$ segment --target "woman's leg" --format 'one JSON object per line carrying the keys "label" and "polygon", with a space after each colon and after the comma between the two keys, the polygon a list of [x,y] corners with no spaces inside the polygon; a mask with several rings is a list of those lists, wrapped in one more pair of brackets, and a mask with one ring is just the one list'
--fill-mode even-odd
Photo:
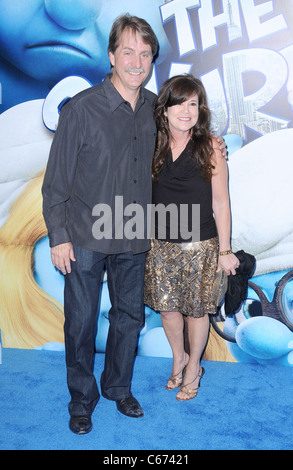
{"label": "woman's leg", "polygon": [[[187,389],[198,389],[200,377],[197,377],[201,370],[200,361],[207,342],[209,331],[209,315],[204,316],[199,318],[187,317],[185,319],[187,328],[188,338],[190,350],[190,355],[188,364],[183,384],[184,385],[190,384]],[[187,398],[184,388],[178,392],[177,397],[182,399]]]}
{"label": "woman's leg", "polygon": [[[171,347],[173,355],[173,362],[172,375],[169,380],[167,384],[167,388],[176,388],[176,383],[172,382],[172,377],[178,379],[178,380],[182,378],[182,372],[188,361],[188,355],[185,351],[184,346],[184,320],[182,314],[179,312],[170,311],[172,312],[161,312],[161,317],[164,330],[167,338]],[[177,386],[181,384],[179,383]]]}

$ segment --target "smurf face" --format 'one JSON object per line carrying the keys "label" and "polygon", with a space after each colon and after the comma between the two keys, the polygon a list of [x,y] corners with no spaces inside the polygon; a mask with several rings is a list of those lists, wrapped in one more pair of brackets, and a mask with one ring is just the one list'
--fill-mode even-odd
{"label": "smurf face", "polygon": [[166,37],[161,22],[159,11],[161,0],[153,0],[153,9],[149,9],[149,0],[141,0],[137,2],[130,0],[124,0],[121,7],[121,0],[114,0],[110,2],[103,0],[31,0],[27,2],[20,0],[0,0],[0,54],[4,60],[34,79],[41,81],[50,87],[63,78],[72,75],[80,75],[85,77],[93,83],[99,83],[110,70],[110,65],[107,50],[109,33],[113,22],[119,14],[128,11],[134,15],[143,17],[152,25],[158,37],[161,48],[161,54],[166,48]]}
{"label": "smurf face", "polygon": [[77,74],[86,69],[89,75],[97,74],[97,62],[100,61],[100,67],[103,76],[108,63],[105,52],[107,47],[106,38],[100,33],[97,22],[103,0],[31,0],[27,3],[20,0],[0,0],[0,47],[3,58],[31,77],[47,82],[47,84],[73,72]]}

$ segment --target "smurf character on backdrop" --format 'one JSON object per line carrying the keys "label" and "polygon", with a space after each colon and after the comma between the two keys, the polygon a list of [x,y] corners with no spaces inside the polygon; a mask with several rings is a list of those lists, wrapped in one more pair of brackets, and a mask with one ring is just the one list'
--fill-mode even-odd
{"label": "smurf character on backdrop", "polygon": [[142,16],[151,24],[158,38],[160,45],[159,64],[170,51],[170,46],[162,25],[159,8],[163,2],[159,0],[141,0],[137,3],[130,0],[111,0],[111,2],[104,0],[31,0],[27,2],[20,0],[0,0],[0,113],[17,104],[30,100],[45,98],[52,87],[63,78],[72,75],[79,75],[84,77],[94,84],[99,83],[109,71],[109,61],[107,53],[108,37],[114,19],[121,13],[128,11],[137,16]]}

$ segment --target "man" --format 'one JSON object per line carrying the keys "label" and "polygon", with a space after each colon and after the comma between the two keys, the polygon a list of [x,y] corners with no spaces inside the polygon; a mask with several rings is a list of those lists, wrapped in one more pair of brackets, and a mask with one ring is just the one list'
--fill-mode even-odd
{"label": "man", "polygon": [[100,239],[95,238],[92,230],[94,219],[92,212],[95,204],[102,203],[114,208],[115,195],[123,196],[123,206],[136,202],[144,208],[151,200],[151,162],[154,151],[156,130],[153,116],[152,105],[155,95],[141,86],[147,77],[158,46],[156,37],[149,25],[142,19],[125,15],[116,20],[110,33],[108,50],[113,74],[108,75],[102,83],[80,93],[62,108],[58,126],[52,146],[43,185],[43,210],[50,241],[52,262],[65,276],[64,306],[65,320],[64,326],[68,388],[72,397],[69,405],[70,421],[69,426],[72,431],[79,434],[88,433],[92,428],[91,415],[99,398],[99,393],[93,371],[95,328],[101,278],[106,264],[109,293],[112,307],[109,313],[110,324],[105,357],[105,365],[101,380],[101,388],[103,396],[116,402],[119,411],[131,417],[142,417],[144,412],[130,390],[133,365],[139,331],[144,323],[143,289],[145,253],[149,248],[148,238],[128,240],[125,236]]}
{"label": "man", "polygon": [[[155,146],[156,132],[152,106],[155,95],[141,86],[150,71],[158,46],[156,37],[148,23],[137,17],[124,15],[115,21],[110,33],[108,51],[113,74],[107,75],[103,83],[81,92],[64,105],[61,111],[58,127],[52,146],[43,185],[43,210],[50,241],[52,262],[65,276],[64,306],[65,320],[64,326],[68,385],[71,396],[69,406],[70,420],[69,427],[74,433],[83,434],[92,430],[91,415],[99,399],[99,392],[93,372],[95,329],[101,278],[106,264],[111,307],[109,314],[110,323],[105,356],[105,364],[101,379],[101,390],[104,397],[115,401],[119,412],[131,417],[142,417],[143,412],[138,402],[131,394],[131,378],[139,330],[144,323],[143,293],[145,253],[149,248],[147,237],[147,206],[151,201],[151,164]],[[113,213],[113,226],[119,220],[117,233],[102,238],[93,229],[95,220],[93,208],[99,203],[114,209],[116,196],[123,196],[123,207],[134,203],[143,208],[145,236],[141,238],[126,237],[123,229],[128,217]]]}

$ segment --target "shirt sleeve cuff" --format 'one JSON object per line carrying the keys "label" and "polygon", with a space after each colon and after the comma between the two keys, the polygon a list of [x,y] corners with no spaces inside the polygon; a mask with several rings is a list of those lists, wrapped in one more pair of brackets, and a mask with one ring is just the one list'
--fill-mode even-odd
{"label": "shirt sleeve cuff", "polygon": [[66,229],[65,228],[61,228],[61,229],[56,230],[48,234],[50,247],[53,247],[60,244],[65,243],[71,242],[70,238]]}

